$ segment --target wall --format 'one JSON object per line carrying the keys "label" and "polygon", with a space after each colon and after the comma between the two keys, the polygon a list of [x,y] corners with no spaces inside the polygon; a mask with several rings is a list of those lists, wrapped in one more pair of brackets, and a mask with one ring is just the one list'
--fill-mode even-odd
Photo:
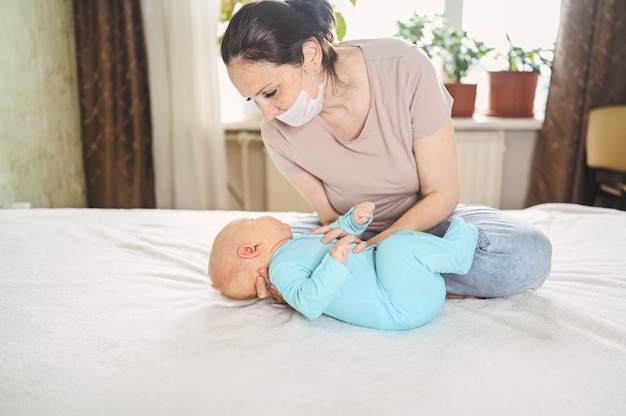
{"label": "wall", "polygon": [[505,131],[505,149],[502,184],[503,183],[500,209],[521,209],[527,207],[527,198],[529,189],[535,148],[538,135],[538,130]]}
{"label": "wall", "polygon": [[17,202],[29,202],[32,207],[81,207],[85,205],[83,193],[84,184],[80,138],[80,129],[71,0],[3,0],[0,18],[0,208],[6,208]]}

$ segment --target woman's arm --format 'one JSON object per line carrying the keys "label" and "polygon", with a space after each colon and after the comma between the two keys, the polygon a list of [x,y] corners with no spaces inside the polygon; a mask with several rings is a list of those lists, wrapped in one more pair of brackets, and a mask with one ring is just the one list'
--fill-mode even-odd
{"label": "woman's arm", "polygon": [[386,237],[396,231],[403,229],[409,229],[419,231],[427,231],[447,218],[455,208],[459,199],[459,188],[458,165],[456,149],[456,141],[452,123],[450,120],[444,127],[427,137],[413,141],[413,151],[416,161],[420,185],[420,200],[389,227],[366,242],[371,245],[381,241]]}
{"label": "woman's arm", "polygon": [[322,183],[319,179],[305,171],[298,173],[298,174],[286,177],[287,179],[305,199],[310,204],[317,214],[321,223],[327,225],[336,220],[341,214],[336,211],[332,206],[329,201]]}

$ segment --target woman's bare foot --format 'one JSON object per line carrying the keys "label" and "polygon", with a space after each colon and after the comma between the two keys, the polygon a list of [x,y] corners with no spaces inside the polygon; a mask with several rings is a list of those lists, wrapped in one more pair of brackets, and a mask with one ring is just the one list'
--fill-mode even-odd
{"label": "woman's bare foot", "polygon": [[446,295],[446,299],[479,299],[478,297],[469,295],[460,295],[448,293]]}

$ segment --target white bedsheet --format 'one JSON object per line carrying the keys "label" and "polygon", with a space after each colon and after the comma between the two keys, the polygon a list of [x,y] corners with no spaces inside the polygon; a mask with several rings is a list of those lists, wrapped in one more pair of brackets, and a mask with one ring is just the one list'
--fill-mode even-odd
{"label": "white bedsheet", "polygon": [[[626,212],[564,204],[549,204],[510,213],[537,225],[553,240],[553,271],[543,288],[504,299],[447,301],[441,313],[430,324],[407,332],[384,332],[352,326],[326,317],[311,322],[285,306],[266,300],[241,302],[224,299],[213,290],[205,273],[211,240],[223,225],[236,217],[257,215],[233,211],[110,210],[67,209],[0,210],[0,416],[41,415],[463,415],[626,415]],[[284,220],[304,219],[303,214],[273,213]]]}

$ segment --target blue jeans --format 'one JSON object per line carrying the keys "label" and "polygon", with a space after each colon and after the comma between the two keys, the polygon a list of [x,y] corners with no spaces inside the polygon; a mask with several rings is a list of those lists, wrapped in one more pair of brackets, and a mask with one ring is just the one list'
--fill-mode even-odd
{"label": "blue jeans", "polygon": [[[442,274],[448,293],[488,298],[507,296],[522,292],[528,289],[537,289],[544,283],[551,270],[552,247],[550,241],[545,234],[530,225],[499,210],[479,205],[459,205],[447,219],[429,231],[429,233],[442,237],[448,228],[452,218],[461,217],[468,224],[473,224],[479,229],[479,239],[472,265],[468,273],[463,275],[451,274]],[[367,233],[364,239],[368,239],[376,233]]]}
{"label": "blue jeans", "polygon": [[466,275],[446,274],[442,275],[446,283],[446,290],[457,295],[468,295],[488,298],[513,295],[529,289],[538,289],[548,277],[552,262],[552,244],[545,234],[528,224],[502,211],[479,205],[459,205],[448,219],[428,232],[437,235],[443,235],[448,228],[451,218],[460,217],[468,224],[475,224],[479,231],[478,245],[470,270]]}
{"label": "blue jeans", "polygon": [[[480,205],[459,205],[447,219],[428,232],[442,238],[454,217],[462,217],[466,223],[476,225],[479,232],[479,238],[471,268],[467,274],[461,275],[447,273],[443,275],[447,292],[453,294],[474,296],[486,298],[507,296],[519,293],[529,289],[537,289],[542,285],[550,273],[551,267],[552,248],[550,240],[541,231],[503,211]],[[320,225],[316,216],[312,215],[292,225],[293,234],[304,233]],[[365,235],[365,240],[375,236],[376,232],[367,231]]]}

